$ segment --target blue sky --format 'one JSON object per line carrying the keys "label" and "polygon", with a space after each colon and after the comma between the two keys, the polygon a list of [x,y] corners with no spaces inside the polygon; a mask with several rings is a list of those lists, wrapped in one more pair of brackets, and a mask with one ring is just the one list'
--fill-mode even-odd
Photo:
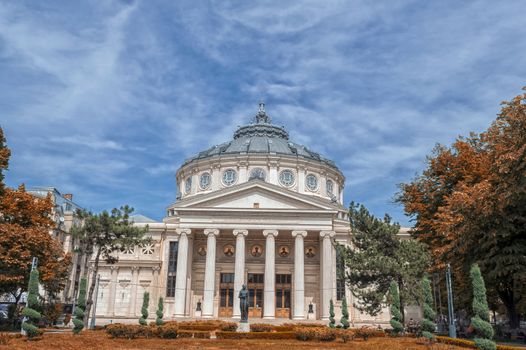
{"label": "blue sky", "polygon": [[185,158],[212,145],[230,139],[237,126],[247,123],[257,110],[257,102],[263,97],[273,121],[288,128],[292,139],[334,160],[346,176],[345,200],[362,202],[377,216],[387,212],[404,225],[410,224],[401,207],[392,202],[398,183],[409,181],[424,167],[424,159],[436,143],[450,144],[456,136],[484,130],[497,115],[502,101],[518,94],[526,83],[526,2],[520,1],[214,1],[24,1],[0,1],[0,121],[13,153],[6,181],[8,185],[55,186],[63,193],[73,193],[78,204],[95,211],[130,203],[140,213],[161,220],[167,206],[176,199],[175,171]]}

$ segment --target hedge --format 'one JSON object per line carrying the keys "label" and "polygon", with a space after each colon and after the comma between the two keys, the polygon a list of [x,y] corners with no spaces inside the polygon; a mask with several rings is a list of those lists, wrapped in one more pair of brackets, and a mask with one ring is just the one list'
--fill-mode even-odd
{"label": "hedge", "polygon": [[247,333],[239,332],[233,332],[217,331],[216,335],[218,339],[278,339],[282,340],[287,339],[296,339],[296,332],[245,332]]}
{"label": "hedge", "polygon": [[[467,348],[476,349],[476,347],[474,341],[458,338],[453,338],[442,336],[436,336],[436,340],[441,343],[452,345],[454,345]],[[524,350],[524,347],[517,347],[502,345],[497,345],[497,350]]]}

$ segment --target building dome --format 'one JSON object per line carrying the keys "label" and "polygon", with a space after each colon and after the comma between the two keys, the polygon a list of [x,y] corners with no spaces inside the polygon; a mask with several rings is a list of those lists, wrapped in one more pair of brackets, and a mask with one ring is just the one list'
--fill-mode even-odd
{"label": "building dome", "polygon": [[305,146],[290,141],[288,132],[282,126],[278,126],[271,123],[271,118],[266,114],[263,101],[259,106],[259,111],[254,117],[252,123],[238,128],[234,133],[233,140],[217,145],[205,150],[186,160],[184,164],[187,164],[195,160],[200,159],[223,155],[248,154],[254,153],[257,154],[276,154],[299,157],[323,162],[331,166],[336,167],[335,163],[331,160],[324,158],[320,154],[309,149]]}
{"label": "building dome", "polygon": [[261,101],[258,112],[253,118],[252,123],[240,127],[234,132],[233,139],[205,150],[187,159],[177,172],[176,176],[179,187],[179,199],[228,187],[257,179],[297,192],[319,196],[335,202],[343,203],[342,191],[344,183],[343,175],[334,162],[307,148],[290,140],[289,135],[284,127],[273,124],[270,117],[265,111],[265,105]]}

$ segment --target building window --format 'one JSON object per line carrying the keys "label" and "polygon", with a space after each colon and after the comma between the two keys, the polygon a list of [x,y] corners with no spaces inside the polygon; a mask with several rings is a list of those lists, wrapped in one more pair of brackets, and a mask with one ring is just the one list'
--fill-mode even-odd
{"label": "building window", "polygon": [[178,242],[170,242],[169,246],[168,269],[167,287],[166,294],[167,297],[175,297],[176,277],[177,266],[178,246]]}
{"label": "building window", "polygon": [[316,190],[318,185],[317,182],[317,177],[313,174],[309,174],[306,178],[306,184],[307,188],[311,191],[315,191]]}
{"label": "building window", "polygon": [[220,278],[220,283],[234,283],[234,273],[221,273]]}
{"label": "building window", "polygon": [[210,173],[206,172],[205,172],[201,174],[199,184],[201,189],[204,190],[208,188],[210,186],[211,182],[211,177]]}
{"label": "building window", "polygon": [[192,178],[190,177],[188,177],[185,182],[185,191],[186,193],[190,193],[192,184]]}
{"label": "building window", "polygon": [[234,184],[237,180],[237,174],[235,170],[231,169],[228,169],[224,171],[223,176],[223,184],[227,186],[230,186]]}
{"label": "building window", "polygon": [[342,300],[345,296],[345,262],[344,257],[343,246],[337,246],[336,253],[336,300]]}
{"label": "building window", "polygon": [[279,180],[282,185],[286,187],[290,187],[294,184],[295,178],[294,173],[290,170],[287,169],[280,172]]}

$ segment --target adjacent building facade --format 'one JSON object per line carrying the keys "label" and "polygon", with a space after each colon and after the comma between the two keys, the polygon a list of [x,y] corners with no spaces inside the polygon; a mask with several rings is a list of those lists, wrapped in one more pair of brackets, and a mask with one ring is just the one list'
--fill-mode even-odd
{"label": "adjacent building facade", "polygon": [[98,323],[135,321],[139,317],[144,292],[150,292],[150,315],[154,315],[158,298],[164,297],[165,319],[194,318],[240,318],[238,291],[246,283],[249,293],[249,319],[328,319],[330,299],[335,300],[335,310],[339,315],[341,299],[347,298],[351,321],[356,324],[369,323],[388,323],[388,312],[374,318],[354,310],[352,296],[346,288],[342,276],[343,267],[337,253],[336,244],[349,245],[351,236],[348,213],[343,201],[344,176],[334,162],[307,148],[291,141],[285,129],[272,123],[261,102],[258,112],[251,123],[236,129],[232,140],[210,148],[185,161],[175,174],[179,192],[176,202],[168,207],[163,222],[157,222],[142,216],[134,217],[135,225],[148,226],[148,233],[153,239],[151,244],[120,252],[118,264],[101,266],[96,312]]}

